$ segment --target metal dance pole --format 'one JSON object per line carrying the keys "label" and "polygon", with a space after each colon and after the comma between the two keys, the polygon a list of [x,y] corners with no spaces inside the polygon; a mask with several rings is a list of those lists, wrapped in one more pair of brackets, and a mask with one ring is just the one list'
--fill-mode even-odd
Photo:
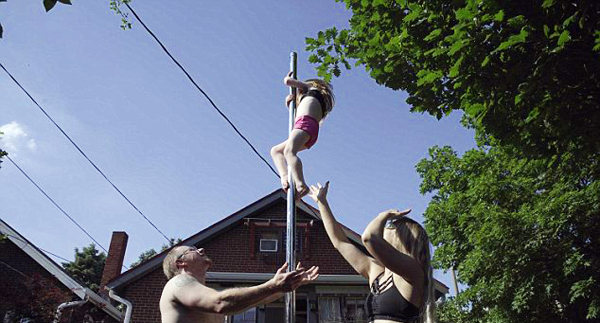
{"label": "metal dance pole", "polygon": [[[294,270],[296,265],[295,256],[295,236],[296,228],[295,205],[295,187],[290,166],[288,164],[288,178],[289,188],[287,194],[287,225],[286,236],[287,240],[286,249],[286,258],[288,265],[288,271]],[[285,314],[287,323],[295,323],[295,304],[296,302],[295,291],[293,291],[285,294],[286,309]],[[289,107],[289,133],[293,130],[296,108],[296,100],[292,100]],[[293,51],[290,55],[290,69],[293,73],[292,76],[295,80],[297,77],[297,53]],[[296,88],[290,86],[290,95],[296,95]]]}

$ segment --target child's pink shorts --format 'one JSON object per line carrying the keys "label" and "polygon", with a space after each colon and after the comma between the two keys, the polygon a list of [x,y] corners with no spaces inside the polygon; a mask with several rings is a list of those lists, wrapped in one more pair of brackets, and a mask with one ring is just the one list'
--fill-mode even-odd
{"label": "child's pink shorts", "polygon": [[294,129],[300,129],[304,131],[309,134],[310,138],[304,145],[307,150],[316,143],[318,136],[319,129],[319,125],[317,121],[312,117],[308,115],[304,115],[299,117],[295,121],[294,125]]}

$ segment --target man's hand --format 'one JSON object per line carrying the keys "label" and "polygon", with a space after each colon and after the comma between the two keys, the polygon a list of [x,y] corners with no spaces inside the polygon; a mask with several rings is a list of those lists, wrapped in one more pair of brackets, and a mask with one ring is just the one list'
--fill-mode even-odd
{"label": "man's hand", "polygon": [[319,274],[318,272],[320,267],[316,266],[312,266],[310,269],[306,270],[302,266],[300,262],[297,265],[296,271],[301,271],[303,272],[302,277],[302,279],[297,286],[294,286],[294,290],[303,285],[304,285],[308,284],[314,281],[318,278]]}
{"label": "man's hand", "polygon": [[270,281],[270,283],[277,292],[289,292],[294,290],[294,286],[299,285],[302,280],[302,277],[305,271],[300,271],[296,270],[287,273],[285,272],[288,266],[287,261],[283,266],[279,268],[274,276]]}
{"label": "man's hand", "polygon": [[298,263],[296,270],[287,273],[285,272],[288,265],[286,261],[283,266],[278,269],[274,277],[270,281],[273,287],[279,292],[289,292],[294,290],[303,285],[310,283],[318,278],[318,267],[313,266],[308,270],[302,267],[300,263]]}

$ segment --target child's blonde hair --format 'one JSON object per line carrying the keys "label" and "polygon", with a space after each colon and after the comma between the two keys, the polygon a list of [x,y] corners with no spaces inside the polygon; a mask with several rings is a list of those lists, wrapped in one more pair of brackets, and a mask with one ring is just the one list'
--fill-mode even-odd
{"label": "child's blonde hair", "polygon": [[407,217],[401,217],[392,221],[396,233],[394,247],[400,251],[409,255],[421,264],[425,274],[424,297],[425,302],[420,314],[421,322],[426,323],[435,323],[435,292],[434,288],[433,271],[431,264],[431,256],[430,241],[424,228],[417,222]]}
{"label": "child's blonde hair", "polygon": [[[320,79],[308,79],[303,81],[311,86],[310,87],[318,90],[324,98],[326,106],[323,107],[324,113],[322,120],[331,112],[335,103],[335,97],[333,93],[333,89],[332,85],[325,81]],[[297,104],[299,104],[301,99],[302,99],[303,95],[298,96]]]}

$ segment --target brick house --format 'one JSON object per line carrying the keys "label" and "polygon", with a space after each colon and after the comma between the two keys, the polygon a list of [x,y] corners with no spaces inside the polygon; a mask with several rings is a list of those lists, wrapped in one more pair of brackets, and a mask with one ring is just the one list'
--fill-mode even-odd
{"label": "brick house", "polygon": [[[277,190],[190,237],[180,243],[204,248],[213,263],[207,275],[207,285],[216,289],[254,285],[268,280],[285,261],[286,219],[286,194],[281,190]],[[328,322],[365,322],[363,304],[369,290],[367,281],[355,272],[333,246],[328,238],[319,216],[318,210],[301,201],[297,205],[296,257],[306,268],[317,264],[320,268],[320,277],[315,283],[303,286],[296,291],[296,323]],[[110,264],[122,261],[126,238],[114,235],[106,266],[117,270],[111,274],[105,274],[106,286],[133,304],[132,323],[160,323],[159,301],[162,289],[167,281],[162,271],[162,261],[170,249],[163,252],[134,268],[118,275],[119,267]],[[246,312],[227,318],[228,322],[242,323],[283,322],[285,307],[283,298],[275,302],[251,309]],[[358,234],[346,228],[346,233],[354,244],[365,251]],[[448,291],[448,287],[436,281],[437,297],[443,297]],[[120,246],[121,255],[112,255],[113,243]]]}
{"label": "brick house", "polygon": [[84,317],[87,322],[117,323],[122,320],[122,313],[108,301],[73,279],[56,263],[43,252],[6,223],[0,219],[0,236],[4,237],[0,242],[0,321],[5,322],[13,322],[9,319],[16,309],[15,306],[23,307],[38,304],[51,313],[56,311],[58,305],[73,301],[83,300],[86,302],[77,302],[82,305],[68,307],[61,311],[61,322],[80,322]]}

